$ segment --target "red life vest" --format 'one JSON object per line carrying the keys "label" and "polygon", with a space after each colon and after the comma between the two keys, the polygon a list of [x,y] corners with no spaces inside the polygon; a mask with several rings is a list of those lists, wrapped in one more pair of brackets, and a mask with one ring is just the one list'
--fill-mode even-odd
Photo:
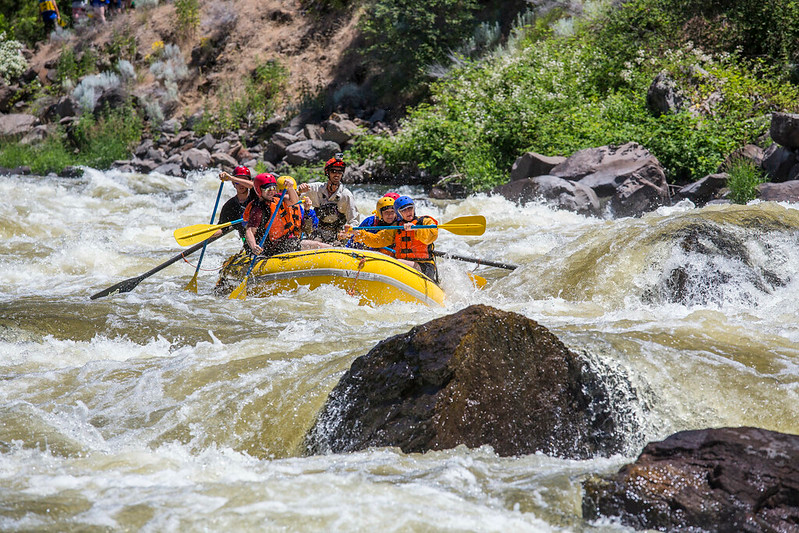
{"label": "red life vest", "polygon": [[[418,262],[429,262],[434,261],[433,254],[434,245],[432,243],[428,245],[419,240],[414,237],[415,231],[398,230],[395,236],[394,247],[396,258],[410,260]],[[438,224],[436,220],[431,217],[425,216],[420,216],[410,222],[415,225],[423,225]],[[405,220],[400,223],[404,224]]]}
{"label": "red life vest", "polygon": [[287,208],[279,206],[280,198],[273,198],[270,203],[268,213],[264,208],[264,202],[250,202],[246,209],[242,218],[248,222],[253,205],[258,205],[262,211],[262,215],[260,223],[255,235],[256,241],[260,241],[272,215],[275,209],[280,209],[272,224],[269,233],[269,240],[274,242],[283,237],[299,237],[301,230],[302,215],[299,206],[295,205]]}

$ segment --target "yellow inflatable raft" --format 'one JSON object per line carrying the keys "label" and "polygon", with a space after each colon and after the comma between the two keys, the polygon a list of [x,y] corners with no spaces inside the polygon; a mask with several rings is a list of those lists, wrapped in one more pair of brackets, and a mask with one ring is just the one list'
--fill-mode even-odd
{"label": "yellow inflatable raft", "polygon": [[[248,296],[267,296],[304,286],[314,289],[323,284],[332,284],[345,290],[350,294],[359,296],[362,304],[379,305],[397,301],[410,302],[420,302],[430,306],[444,304],[444,293],[436,283],[418,271],[384,254],[377,252],[344,248],[329,248],[318,250],[300,251],[277,255],[257,261],[253,267],[247,286]],[[241,283],[253,257],[242,252],[228,259],[222,269],[215,291],[218,295],[227,295]]]}

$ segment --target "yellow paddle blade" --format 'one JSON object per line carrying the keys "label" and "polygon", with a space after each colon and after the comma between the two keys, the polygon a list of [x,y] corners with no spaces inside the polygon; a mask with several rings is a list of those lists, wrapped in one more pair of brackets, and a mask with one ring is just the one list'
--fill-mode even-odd
{"label": "yellow paddle blade", "polygon": [[203,241],[210,237],[212,233],[218,230],[231,225],[231,223],[225,223],[216,225],[208,224],[198,224],[176,229],[173,234],[177,243],[182,246],[186,246],[198,243]]}
{"label": "yellow paddle blade", "polygon": [[456,218],[449,222],[442,224],[438,224],[438,229],[444,229],[458,235],[473,235],[478,236],[484,234],[486,226],[486,221],[484,216],[480,215],[475,215],[471,216],[465,216]]}
{"label": "yellow paddle blade", "polygon": [[470,279],[477,289],[481,289],[487,284],[487,280],[483,277],[469,272],[467,272],[467,275]]}
{"label": "yellow paddle blade", "polygon": [[184,289],[185,290],[193,292],[196,294],[198,292],[197,287],[197,273],[196,271],[194,275],[192,278],[189,283],[188,283]]}
{"label": "yellow paddle blade", "polygon": [[243,282],[229,295],[228,299],[246,299],[246,291],[247,279],[245,278]]}

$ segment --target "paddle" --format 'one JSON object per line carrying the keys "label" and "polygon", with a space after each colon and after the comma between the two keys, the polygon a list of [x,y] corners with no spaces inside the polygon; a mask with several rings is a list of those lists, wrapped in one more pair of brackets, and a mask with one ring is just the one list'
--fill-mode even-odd
{"label": "paddle", "polygon": [[[478,289],[482,289],[487,283],[487,280],[481,276],[475,274],[467,271],[467,275],[472,281]],[[392,248],[388,247],[382,247],[381,249],[391,252],[392,254],[396,251]],[[445,254],[437,253],[434,251],[434,255],[440,256]]]}
{"label": "paddle", "polygon": [[[253,268],[258,256],[255,254],[252,260],[245,275],[242,283],[230,294],[229,299],[246,299],[246,286],[249,275]],[[259,247],[263,248],[263,246],[268,235],[277,213],[282,206],[283,199],[286,193],[286,188],[281,193],[279,201],[271,217],[265,232],[259,243]]]}
{"label": "paddle", "polygon": [[223,236],[221,236],[212,237],[184,251],[167,261],[161,264],[147,272],[139,276],[125,280],[99,292],[91,296],[90,299],[93,300],[113,294],[118,293],[124,293],[133,290],[141,281],[202,248],[207,244]]}
{"label": "paddle", "polygon": [[[207,245],[207,240],[203,245],[201,254],[194,274],[191,280],[186,286],[184,290],[193,291],[191,292],[197,293],[197,278],[200,267],[204,257],[205,250]],[[213,224],[221,195],[224,183],[225,182],[221,182],[216,199],[211,218],[210,223]]]}
{"label": "paddle", "polygon": [[[435,225],[415,225],[411,227],[414,229],[422,229],[435,228],[444,229],[458,235],[473,235],[477,236],[482,235],[485,231],[486,224],[485,217],[481,215],[466,216],[459,217],[449,222]],[[376,229],[380,230],[391,229],[404,229],[404,226],[382,226],[378,227],[369,227],[363,228],[354,226],[353,231],[358,230],[372,230]]]}
{"label": "paddle", "polygon": [[510,270],[515,270],[519,266],[513,264],[497,262],[475,258],[467,257],[440,251],[434,251],[433,254],[440,257],[445,257],[473,263],[507,269]]}
{"label": "paddle", "polygon": [[203,241],[207,238],[207,234],[215,231],[244,221],[239,219],[233,221],[215,225],[211,224],[198,224],[176,229],[173,234],[177,243],[182,246],[186,246]]}

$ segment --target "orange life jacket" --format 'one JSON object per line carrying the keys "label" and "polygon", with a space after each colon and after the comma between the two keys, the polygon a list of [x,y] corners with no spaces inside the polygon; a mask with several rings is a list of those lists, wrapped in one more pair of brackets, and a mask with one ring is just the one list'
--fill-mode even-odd
{"label": "orange life jacket", "polygon": [[[430,262],[434,261],[433,251],[434,247],[432,243],[428,245],[418,240],[414,236],[416,231],[397,230],[394,243],[394,252],[396,258],[410,260],[418,262]],[[415,225],[423,225],[438,224],[436,220],[431,217],[425,216],[420,216],[411,221]],[[404,224],[405,220],[400,223]]]}
{"label": "orange life jacket", "polygon": [[[256,241],[260,241],[272,215],[275,209],[280,209],[272,224],[269,233],[269,240],[274,242],[283,237],[299,237],[301,230],[302,215],[299,206],[295,205],[287,208],[279,206],[280,197],[271,199],[268,211],[265,211],[262,215],[261,221],[255,235]],[[242,217],[245,222],[249,220],[252,207],[256,202],[250,202],[247,207]],[[256,203],[263,209],[263,202]]]}

